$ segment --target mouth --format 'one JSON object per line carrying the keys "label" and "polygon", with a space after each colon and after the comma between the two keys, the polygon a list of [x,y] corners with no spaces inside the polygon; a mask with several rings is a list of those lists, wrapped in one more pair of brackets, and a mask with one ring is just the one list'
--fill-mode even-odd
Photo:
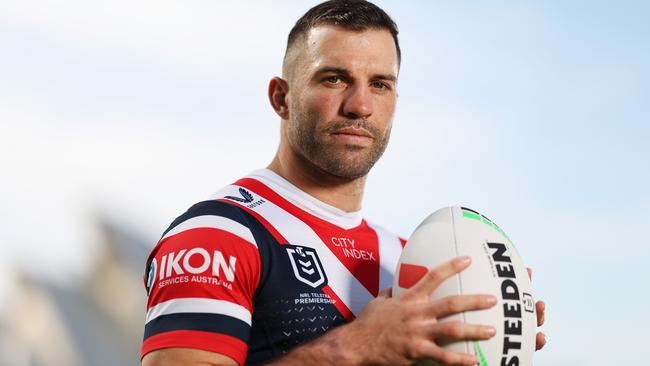
{"label": "mouth", "polygon": [[372,134],[366,130],[361,128],[356,128],[349,127],[337,130],[331,134],[335,139],[340,141],[343,143],[351,145],[367,145],[371,144],[374,139]]}
{"label": "mouth", "polygon": [[369,132],[363,128],[359,128],[347,127],[348,128],[339,129],[332,133],[334,135],[347,135],[352,136],[363,137],[372,139],[373,135]]}

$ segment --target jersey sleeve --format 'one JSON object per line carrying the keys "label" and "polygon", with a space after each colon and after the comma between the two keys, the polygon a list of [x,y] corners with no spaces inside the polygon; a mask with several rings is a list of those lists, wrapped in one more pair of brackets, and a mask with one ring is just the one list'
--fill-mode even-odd
{"label": "jersey sleeve", "polygon": [[172,223],[148,258],[144,280],[148,296],[144,338],[141,353],[141,357],[154,350],[172,347],[194,348],[218,353],[231,357],[241,365],[245,362],[251,325],[253,296],[260,280],[261,262],[256,240],[245,217],[238,208],[224,202],[207,201],[195,205]]}

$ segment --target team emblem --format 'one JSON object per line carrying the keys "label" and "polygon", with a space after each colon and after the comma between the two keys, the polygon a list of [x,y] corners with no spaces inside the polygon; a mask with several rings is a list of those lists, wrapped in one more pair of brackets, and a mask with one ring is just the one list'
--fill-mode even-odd
{"label": "team emblem", "polygon": [[287,250],[295,276],[300,281],[314,288],[316,288],[327,283],[327,279],[323,270],[322,265],[316,253],[315,249],[306,247],[296,246],[289,246]]}

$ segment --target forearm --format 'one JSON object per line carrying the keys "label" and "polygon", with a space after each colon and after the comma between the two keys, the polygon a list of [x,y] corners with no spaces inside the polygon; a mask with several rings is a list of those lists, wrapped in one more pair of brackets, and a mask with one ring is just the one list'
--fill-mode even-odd
{"label": "forearm", "polygon": [[266,365],[271,366],[293,366],[314,365],[351,366],[362,365],[364,357],[360,353],[364,351],[357,346],[359,339],[355,339],[353,322],[340,326],[315,339],[295,348],[284,356]]}

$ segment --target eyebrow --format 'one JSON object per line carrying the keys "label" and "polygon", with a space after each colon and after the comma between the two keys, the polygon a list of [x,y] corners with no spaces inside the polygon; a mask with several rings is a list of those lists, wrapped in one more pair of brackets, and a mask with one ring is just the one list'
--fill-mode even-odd
{"label": "eyebrow", "polygon": [[[316,72],[316,74],[326,73],[330,72],[349,77],[351,76],[348,70],[338,67],[334,67],[324,66],[326,67],[319,68]],[[375,74],[371,79],[380,80],[384,80],[396,82],[397,81],[397,77],[391,74]]]}

